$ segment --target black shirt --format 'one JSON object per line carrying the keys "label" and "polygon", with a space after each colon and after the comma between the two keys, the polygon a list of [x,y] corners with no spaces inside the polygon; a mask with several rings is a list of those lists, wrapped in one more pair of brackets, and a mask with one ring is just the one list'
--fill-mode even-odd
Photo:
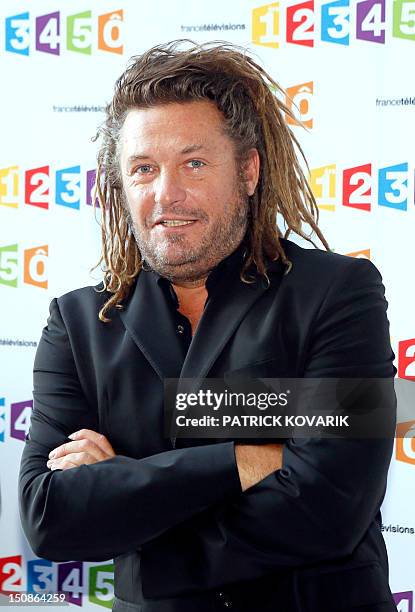
{"label": "black shirt", "polygon": [[[184,361],[192,340],[192,331],[191,324],[188,318],[179,312],[179,302],[171,281],[151,269],[148,273],[153,276],[163,295],[169,306],[170,311],[173,318],[177,334],[177,338],[182,350],[183,361]],[[222,260],[209,274],[206,280],[205,286],[208,294],[204,307],[215,293],[217,288],[219,279],[222,280],[223,276],[228,276],[236,273],[240,273],[247,250],[245,240],[242,240],[239,246],[229,255]]]}

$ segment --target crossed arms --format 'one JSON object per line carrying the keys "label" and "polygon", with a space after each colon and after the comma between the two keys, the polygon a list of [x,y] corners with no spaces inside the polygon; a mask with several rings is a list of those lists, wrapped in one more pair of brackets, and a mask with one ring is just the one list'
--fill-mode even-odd
{"label": "crossed arms", "polygon": [[[19,480],[20,513],[24,530],[35,553],[51,560],[106,560],[138,548],[143,550],[143,579],[167,567],[172,582],[159,584],[158,596],[185,589],[188,574],[194,588],[212,588],[223,583],[256,577],[284,566],[296,566],[350,554],[370,526],[383,499],[393,439],[354,440],[318,439],[289,440],[283,447],[283,469],[279,469],[277,449],[267,459],[256,455],[259,469],[255,475],[246,472],[250,450],[230,442],[168,451],[138,460],[120,455],[69,469],[50,471],[46,464],[50,450],[70,441],[66,437],[78,429],[98,430],[98,424],[80,391],[64,324],[55,299],[51,305],[51,314],[39,347],[35,365],[35,400],[29,436],[23,452]],[[315,377],[334,376],[393,377],[393,369],[383,288],[379,273],[368,261],[351,260],[348,278],[342,278],[324,302],[315,327],[305,376]],[[190,529],[193,538],[182,538],[178,549],[175,532]],[[56,377],[49,390],[44,384]],[[391,392],[391,411],[395,408]],[[168,547],[170,537],[175,547]]]}

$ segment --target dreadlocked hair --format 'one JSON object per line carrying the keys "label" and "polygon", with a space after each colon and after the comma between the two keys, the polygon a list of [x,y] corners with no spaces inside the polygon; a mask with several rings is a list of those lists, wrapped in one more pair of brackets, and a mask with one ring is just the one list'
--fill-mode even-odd
{"label": "dreadlocked hair", "polygon": [[[104,323],[111,320],[105,315],[112,307],[121,308],[130,288],[143,266],[143,261],[132,231],[130,215],[125,204],[119,160],[119,135],[127,114],[133,108],[146,108],[173,102],[184,102],[210,99],[223,114],[225,134],[233,141],[237,161],[240,167],[250,149],[257,148],[260,159],[260,174],[255,193],[250,196],[247,235],[248,250],[240,274],[243,282],[253,282],[254,278],[246,272],[253,264],[258,274],[268,279],[266,271],[266,258],[274,260],[280,257],[289,272],[291,265],[279,239],[284,235],[277,224],[277,213],[283,217],[286,228],[284,239],[293,231],[317,247],[311,237],[314,233],[328,251],[329,246],[318,226],[319,212],[315,199],[298,159],[303,159],[308,172],[308,165],[301,147],[286,121],[286,115],[299,124],[292,111],[283,101],[286,93],[243,48],[223,42],[212,42],[200,45],[188,40],[179,40],[155,46],[141,55],[132,57],[126,71],[117,79],[112,100],[106,107],[106,119],[94,138],[102,140],[97,159],[98,163],[95,190],[101,208],[102,255],[96,267],[101,266],[104,274],[102,290],[112,294],[100,310],[99,317]],[[304,233],[303,224],[310,226],[310,234]]]}

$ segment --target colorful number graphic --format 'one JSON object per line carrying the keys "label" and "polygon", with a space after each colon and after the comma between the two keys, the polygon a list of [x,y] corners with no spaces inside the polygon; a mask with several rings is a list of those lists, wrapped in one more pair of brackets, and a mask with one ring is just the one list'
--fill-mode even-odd
{"label": "colorful number graphic", "polygon": [[84,11],[84,12],[68,16],[67,21],[67,49],[78,53],[91,54],[92,50],[92,26],[91,11]]}
{"label": "colorful number graphic", "polygon": [[399,342],[399,352],[398,373],[398,377],[413,380],[415,381],[415,338],[404,340]]}
{"label": "colorful number graphic", "polygon": [[278,48],[279,46],[279,24],[280,20],[279,9],[279,1],[253,9],[252,18],[252,38],[254,43],[265,47]]}
{"label": "colorful number graphic", "polygon": [[[413,591],[405,591],[407,592],[394,593],[393,595],[394,603],[396,604],[398,612],[412,612],[413,608]],[[412,442],[412,447],[409,454],[412,458],[407,458],[406,460],[411,463],[415,464],[415,446],[413,438],[410,442]],[[398,424],[396,436],[397,440],[397,444],[400,442],[398,434],[399,425]],[[397,458],[402,460],[402,457],[398,457],[398,453],[396,454]],[[405,440],[401,440],[402,443]]]}
{"label": "colorful number graphic", "polygon": [[54,585],[55,577],[54,566],[52,562],[44,559],[35,559],[27,561],[27,591],[33,593],[54,593]]}
{"label": "colorful number graphic", "polygon": [[16,208],[18,207],[18,166],[12,166],[0,169],[0,205]]}
{"label": "colorful number graphic", "polygon": [[[29,169],[24,172],[24,200],[25,204],[49,210],[51,178],[49,165],[39,167]],[[81,194],[80,177],[81,167],[78,165],[56,171],[56,203],[79,211]],[[19,179],[19,166],[12,166],[0,169],[0,205],[18,209]],[[95,182],[96,169],[86,170],[85,203],[92,206],[92,193]],[[99,206],[97,199],[94,205]]]}
{"label": "colorful number graphic", "polygon": [[40,208],[47,209],[49,208],[49,196],[50,170],[49,166],[43,166],[38,168],[27,170],[25,173],[25,204],[36,206]]}
{"label": "colorful number graphic", "polygon": [[385,20],[385,0],[365,0],[358,3],[356,10],[356,38],[361,40],[384,44],[385,42],[385,31],[386,27]]}
{"label": "colorful number graphic", "polygon": [[53,12],[36,18],[36,50],[47,53],[58,55],[60,54],[60,12]]}
{"label": "colorful number graphic", "polygon": [[372,260],[371,259],[370,249],[363,249],[358,251],[347,253],[348,256],[351,256],[356,258]]}
{"label": "colorful number graphic", "polygon": [[109,564],[107,565],[102,565],[89,568],[89,601],[96,604],[112,609],[112,607],[114,596],[114,564]]}
{"label": "colorful number graphic", "polygon": [[58,592],[64,592],[67,594],[66,601],[73,604],[81,606],[82,604],[83,588],[83,566],[82,562],[67,562],[67,563],[58,563],[58,573],[57,588]]}
{"label": "colorful number graphic", "polygon": [[[96,170],[95,169],[87,171],[86,176],[86,204],[92,206],[96,176]],[[99,206],[98,200],[96,198],[95,202],[95,206]]]}
{"label": "colorful number graphic", "polygon": [[314,46],[314,21],[315,17],[314,12],[314,0],[308,0],[287,8],[286,17],[286,42],[312,47]]}
{"label": "colorful number graphic", "polygon": [[4,406],[5,408],[5,399],[4,397],[0,397],[0,443],[4,443],[5,439],[6,422],[5,411]]}
{"label": "colorful number graphic", "polygon": [[0,284],[1,284],[16,288],[18,281],[18,263],[17,256],[18,244],[8,245],[9,246],[0,247]]}
{"label": "colorful number graphic", "polygon": [[372,164],[366,164],[343,170],[343,205],[361,210],[370,211],[371,209],[372,185]]}
{"label": "colorful number graphic", "polygon": [[123,19],[123,10],[119,10],[114,12],[101,15],[98,18],[98,48],[104,51],[120,54],[123,54],[123,46],[122,42],[123,38],[123,28],[124,24]]}
{"label": "colorful number graphic", "polygon": [[[121,55],[124,51],[123,41],[124,37],[124,11],[120,9],[97,16],[97,49]],[[34,26],[35,34],[35,49],[40,52],[60,56],[62,42],[61,37],[61,20],[64,31],[63,21],[60,11],[50,13],[36,17]],[[89,10],[66,17],[66,48],[71,51],[90,55],[92,51],[92,12]],[[5,47],[6,51],[28,56],[30,52],[31,33],[30,12],[25,12],[10,16],[5,19]]]}
{"label": "colorful number graphic", "polygon": [[[66,593],[65,601],[79,606],[83,605],[83,596],[87,594],[89,602],[111,609],[113,604],[114,596],[114,566],[112,562],[87,568],[83,562],[70,562],[56,563],[40,558],[31,559],[27,561],[26,577],[24,574],[24,565],[21,555],[17,555],[0,558],[0,593],[6,594],[25,593],[29,594],[28,602],[33,601],[33,595],[41,595],[61,593]],[[4,398],[0,398],[0,408],[4,403]],[[88,586],[84,583],[88,577]],[[25,582],[26,588],[22,589]]]}
{"label": "colorful number graphic", "polygon": [[26,400],[28,401],[19,402],[11,404],[11,415],[10,436],[15,439],[23,441],[25,440],[25,435],[28,433],[30,425],[30,420],[33,404],[33,400]]}
{"label": "colorful number graphic", "polygon": [[415,0],[395,0],[393,7],[393,37],[415,40]]}
{"label": "colorful number graphic", "polygon": [[57,204],[76,209],[80,208],[80,165],[58,170],[56,173],[56,190],[55,199]]}
{"label": "colorful number graphic", "polygon": [[[23,278],[24,283],[45,289],[48,287],[47,270],[48,246],[44,245],[24,250],[23,256],[24,258],[23,263],[24,267]],[[18,244],[11,245],[0,247],[0,284],[16,288],[18,285]]]}
{"label": "colorful number graphic", "polygon": [[15,556],[6,557],[0,559],[0,593],[9,594],[20,592],[22,589],[22,555],[17,555]]}
{"label": "colorful number graphic", "polygon": [[401,210],[407,210],[408,200],[408,163],[403,163],[383,168],[379,170],[378,203],[380,206],[384,206]]}
{"label": "colorful number graphic", "polygon": [[[313,126],[313,112],[312,105],[314,89],[314,82],[308,82],[288,88],[286,90],[286,105],[297,115],[299,115],[299,119],[306,127],[311,129]],[[291,117],[287,116],[287,122],[292,125],[298,125],[298,122],[291,119]]]}
{"label": "colorful number graphic", "polygon": [[5,23],[5,47],[6,51],[28,56],[29,55],[30,39],[29,13],[25,12],[12,16],[6,18]]}
{"label": "colorful number graphic", "polygon": [[338,44],[349,45],[350,39],[350,7],[349,0],[337,0],[322,5],[321,10],[321,39],[326,42]]}
{"label": "colorful number graphic", "polygon": [[[396,429],[396,446],[395,453],[396,460],[415,465],[415,421],[411,420],[412,421],[398,422]],[[413,612],[413,591],[408,591],[393,595],[396,605],[397,612]],[[412,381],[412,376],[408,378]]]}
{"label": "colorful number graphic", "polygon": [[319,208],[325,210],[334,211],[336,202],[336,164],[332,164],[310,170],[310,185]]}
{"label": "colorful number graphic", "polygon": [[42,246],[24,250],[24,283],[46,289],[48,287],[47,272],[48,250],[47,244]]}

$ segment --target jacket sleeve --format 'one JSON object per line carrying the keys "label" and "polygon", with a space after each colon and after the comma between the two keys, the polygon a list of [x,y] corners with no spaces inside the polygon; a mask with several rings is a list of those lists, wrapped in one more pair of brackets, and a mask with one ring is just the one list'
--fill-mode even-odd
{"label": "jacket sleeve", "polygon": [[97,408],[92,409],[82,391],[76,370],[68,337],[56,299],[50,305],[50,315],[38,347],[34,367],[34,403],[30,427],[21,459],[18,488],[20,516],[24,532],[35,554],[53,561],[74,560],[93,561],[106,560],[135,549],[164,531],[200,512],[242,492],[232,442],[173,450],[140,459],[119,455],[103,461],[66,470],[51,471],[46,465],[50,450],[67,441],[67,435],[78,429],[87,428],[99,431]]}
{"label": "jacket sleeve", "polygon": [[347,271],[332,285],[315,318],[315,326],[311,329],[305,377],[331,377],[386,378],[386,405],[391,417],[389,437],[366,439],[315,438],[289,439],[284,446],[282,467],[233,500],[190,520],[144,546],[142,552],[143,593],[148,597],[173,596],[180,593],[215,588],[229,583],[253,579],[274,571],[342,557],[351,554],[374,520],[383,499],[393,444],[396,404],[393,379],[395,373],[386,312],[387,305],[380,274],[370,261],[352,259]]}

